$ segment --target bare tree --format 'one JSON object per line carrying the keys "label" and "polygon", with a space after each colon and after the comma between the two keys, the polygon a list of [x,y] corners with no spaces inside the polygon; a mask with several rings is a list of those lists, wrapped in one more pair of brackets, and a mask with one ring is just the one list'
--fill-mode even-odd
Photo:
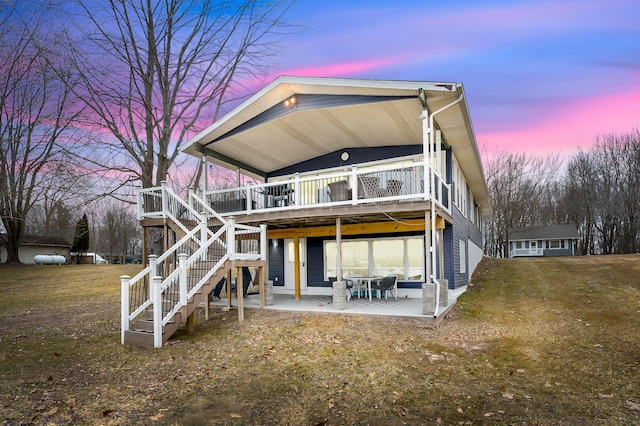
{"label": "bare tree", "polygon": [[554,206],[555,200],[554,185],[556,181],[559,168],[559,159],[557,155],[551,155],[546,158],[531,157],[524,153],[498,152],[487,159],[485,166],[488,187],[494,211],[493,215],[484,222],[485,230],[485,251],[489,256],[502,257],[507,256],[507,247],[511,228],[544,225],[552,223],[556,215]]}
{"label": "bare tree", "polygon": [[132,255],[136,254],[136,249],[140,248],[140,240],[141,230],[135,214],[131,209],[121,203],[111,203],[107,208],[104,215],[103,224],[101,228],[102,234],[102,238],[106,243],[108,252],[111,259],[119,259],[121,263],[125,263],[127,255]]}
{"label": "bare tree", "polygon": [[561,202],[566,208],[569,221],[577,226],[579,236],[578,247],[578,251],[582,254],[595,254],[595,242],[596,192],[597,172],[589,153],[583,152],[579,152],[571,158],[567,166],[564,181],[564,191]]}
{"label": "bare tree", "polygon": [[44,194],[43,190],[52,177],[48,174],[54,169],[60,153],[59,144],[63,142],[70,145],[76,136],[71,124],[80,111],[74,106],[70,90],[73,86],[69,73],[64,71],[64,64],[58,61],[59,55],[56,35],[47,29],[55,28],[47,19],[54,19],[48,8],[22,4],[12,8],[5,4],[0,11],[3,15],[0,20],[3,24],[0,33],[0,130],[0,213],[3,225],[8,235],[7,250],[8,254],[7,263],[19,263],[18,250],[24,236],[26,223],[31,210]]}
{"label": "bare tree", "polygon": [[640,212],[640,197],[638,190],[640,183],[640,131],[636,130],[621,135],[615,134],[598,135],[590,152],[577,154],[568,164],[566,183],[567,201],[572,207],[572,213],[579,224],[582,240],[581,253],[636,253],[640,247],[640,227],[638,216]]}
{"label": "bare tree", "polygon": [[75,44],[73,58],[83,83],[82,94],[96,124],[109,130],[114,140],[104,140],[103,148],[112,150],[110,167],[134,177],[145,187],[157,185],[167,178],[167,172],[178,156],[178,147],[192,134],[218,118],[226,102],[236,100],[242,94],[242,81],[263,72],[277,52],[280,39],[287,30],[282,18],[290,6],[289,1],[214,1],[168,0],[164,1],[140,0],[77,0],[84,14],[77,19],[77,32],[82,33],[82,40]]}

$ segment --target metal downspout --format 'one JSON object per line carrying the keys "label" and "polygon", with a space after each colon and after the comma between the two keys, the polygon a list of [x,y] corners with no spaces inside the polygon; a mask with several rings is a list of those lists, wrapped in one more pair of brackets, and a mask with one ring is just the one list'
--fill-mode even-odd
{"label": "metal downspout", "polygon": [[[431,211],[430,218],[430,236],[431,240],[430,247],[431,263],[432,267],[430,269],[431,275],[431,279],[435,285],[436,289],[434,316],[436,319],[439,306],[440,290],[440,282],[437,280],[435,271],[436,259],[436,240],[435,229],[436,223],[434,191],[435,191],[435,173],[431,161],[433,154],[433,146],[435,142],[434,116],[458,103],[464,99],[464,95],[462,92],[457,99],[428,115],[429,120],[428,129],[429,138],[428,151],[428,161],[424,161],[429,164],[430,200],[430,207]],[[423,117],[426,118],[423,111]]]}

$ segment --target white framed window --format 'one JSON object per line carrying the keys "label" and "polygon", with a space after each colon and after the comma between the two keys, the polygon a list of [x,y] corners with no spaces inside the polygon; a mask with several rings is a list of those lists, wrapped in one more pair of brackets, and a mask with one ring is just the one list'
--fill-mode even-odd
{"label": "white framed window", "polygon": [[[342,240],[342,270],[343,274],[357,273],[366,276],[382,276],[390,274],[397,274],[399,280],[424,282],[424,237],[405,237],[403,238],[389,238],[346,240]],[[336,240],[326,240],[324,244],[324,259],[325,281],[331,276],[337,276],[336,263]]]}

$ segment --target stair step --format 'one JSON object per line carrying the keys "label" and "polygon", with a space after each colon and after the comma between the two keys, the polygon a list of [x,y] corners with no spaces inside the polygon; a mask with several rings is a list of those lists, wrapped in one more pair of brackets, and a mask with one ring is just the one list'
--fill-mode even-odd
{"label": "stair step", "polygon": [[148,332],[144,331],[135,331],[127,330],[126,332],[125,330],[124,343],[127,344],[151,349],[154,348],[154,344],[153,333]]}

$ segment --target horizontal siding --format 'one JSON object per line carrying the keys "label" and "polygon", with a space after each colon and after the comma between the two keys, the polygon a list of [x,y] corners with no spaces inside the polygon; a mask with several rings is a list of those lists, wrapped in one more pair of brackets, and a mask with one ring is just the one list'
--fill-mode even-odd
{"label": "horizontal siding", "polygon": [[[274,286],[284,286],[284,242],[283,238],[278,240],[278,244],[275,248],[273,244],[269,244],[268,252],[269,251],[268,257],[269,265],[269,277],[268,279],[272,281]],[[276,282],[275,277],[279,277]]]}
{"label": "horizontal siding", "polygon": [[[423,153],[423,148],[421,144],[418,145],[388,146],[384,147],[356,148],[346,148],[303,162],[269,173],[268,178],[307,172],[335,167],[356,165],[369,162],[383,160],[390,158],[417,155]],[[340,158],[343,152],[349,153],[349,158],[346,162]]]}
{"label": "horizontal siding", "polygon": [[[468,260],[469,258],[468,247],[470,235],[470,223],[462,214],[456,206],[453,206],[453,219],[454,217],[453,232],[454,274],[453,287],[458,288],[467,285],[469,281],[469,277],[468,273],[469,269]],[[468,262],[465,266],[465,273],[460,273],[460,241],[464,241],[466,249],[465,258]]]}

